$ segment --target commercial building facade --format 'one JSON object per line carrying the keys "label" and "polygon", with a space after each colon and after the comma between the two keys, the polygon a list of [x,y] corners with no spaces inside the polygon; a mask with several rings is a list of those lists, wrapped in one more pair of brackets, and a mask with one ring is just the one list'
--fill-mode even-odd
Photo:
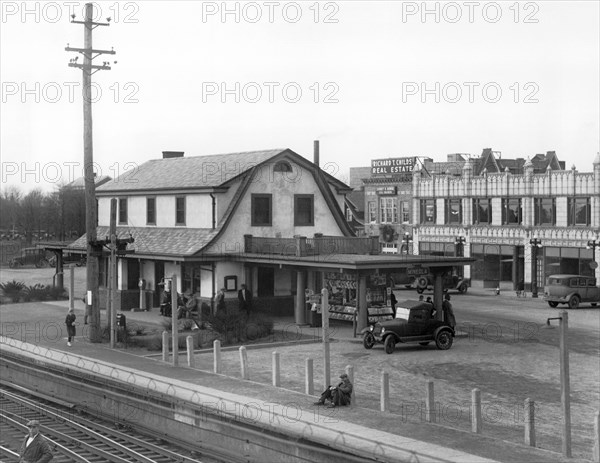
{"label": "commercial building facade", "polygon": [[[472,159],[462,155],[451,155],[446,163],[434,163],[429,159],[415,159],[412,171],[401,176],[381,175],[374,169],[370,177],[363,179],[365,199],[365,231],[367,235],[379,235],[383,249],[392,252],[426,255],[474,257],[476,262],[464,268],[464,275],[476,286],[533,291],[539,290],[549,274],[568,273],[598,276],[596,245],[598,241],[600,228],[600,156],[595,157],[592,172],[578,172],[575,167],[566,170],[553,151],[530,159],[502,159],[490,149],[486,149],[479,158]],[[404,162],[391,157],[389,164]]]}

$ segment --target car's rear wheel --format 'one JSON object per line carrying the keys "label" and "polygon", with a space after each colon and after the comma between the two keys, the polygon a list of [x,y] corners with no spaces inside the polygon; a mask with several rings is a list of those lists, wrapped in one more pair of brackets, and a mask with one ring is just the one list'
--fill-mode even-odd
{"label": "car's rear wheel", "polygon": [[50,264],[49,263],[46,259],[41,259],[43,260],[40,260],[37,266],[39,267],[37,268],[44,268],[49,267]]}
{"label": "car's rear wheel", "polygon": [[423,346],[427,346],[431,343],[429,342],[419,342],[419,345]]}
{"label": "car's rear wheel", "polygon": [[552,301],[548,301],[548,305],[553,308],[556,308],[558,306],[558,302]]}
{"label": "car's rear wheel", "polygon": [[385,351],[387,354],[391,354],[394,352],[395,348],[395,340],[392,336],[388,336],[385,340],[384,345]]}
{"label": "car's rear wheel", "polygon": [[450,349],[453,343],[453,339],[451,334],[449,331],[445,330],[444,331],[440,331],[436,336],[435,340],[437,348],[441,350],[446,350]]}
{"label": "car's rear wheel", "polygon": [[467,285],[463,283],[463,284],[460,285],[458,289],[459,293],[463,294],[466,293],[467,293],[468,287]]}
{"label": "car's rear wheel", "polygon": [[570,309],[575,309],[579,307],[580,300],[579,296],[575,295],[573,295],[569,300],[568,304]]}
{"label": "car's rear wheel", "polygon": [[9,262],[9,266],[10,268],[14,268],[16,265],[14,261],[12,260],[10,261]]}
{"label": "car's rear wheel", "polygon": [[376,342],[374,336],[371,332],[366,332],[363,338],[363,346],[367,349],[372,349]]}

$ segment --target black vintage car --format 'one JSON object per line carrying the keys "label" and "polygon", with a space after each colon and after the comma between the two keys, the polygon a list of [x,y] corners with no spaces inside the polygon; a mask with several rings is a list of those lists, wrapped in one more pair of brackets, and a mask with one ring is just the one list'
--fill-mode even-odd
{"label": "black vintage car", "polygon": [[[467,292],[468,288],[470,285],[470,280],[462,277],[456,274],[444,276],[442,281],[443,291],[446,292],[450,290],[455,290],[462,294]],[[434,285],[434,279],[432,275],[416,277],[411,285],[421,294],[426,290],[432,290]]]}
{"label": "black vintage car", "polygon": [[12,258],[9,262],[9,268],[18,268],[23,266],[32,265],[38,268],[42,268],[47,267],[50,265],[46,257],[46,251],[41,248],[25,248],[21,250],[20,255]]}
{"label": "black vintage car", "polygon": [[383,344],[386,353],[391,354],[394,350],[397,343],[411,343],[416,342],[424,346],[434,341],[438,349],[447,350],[452,346],[455,333],[453,328],[445,322],[432,317],[433,306],[427,302],[407,300],[396,304],[396,317],[392,320],[377,323],[361,331],[363,338],[363,344],[366,349],[370,349],[379,343]]}

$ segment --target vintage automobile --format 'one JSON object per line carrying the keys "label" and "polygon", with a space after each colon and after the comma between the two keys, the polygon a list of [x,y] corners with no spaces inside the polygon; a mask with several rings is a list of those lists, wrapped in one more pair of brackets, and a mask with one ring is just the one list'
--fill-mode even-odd
{"label": "vintage automobile", "polygon": [[408,343],[417,342],[424,347],[434,340],[438,349],[446,350],[451,348],[455,334],[454,329],[445,322],[432,317],[433,306],[428,302],[407,300],[396,304],[396,315],[394,319],[376,323],[362,330],[363,344],[366,349],[370,349],[379,343],[383,344],[386,353],[391,354],[395,349],[396,343]]}
{"label": "vintage automobile", "polygon": [[[455,290],[462,294],[467,292],[470,283],[469,279],[463,278],[456,274],[443,276],[443,291],[446,292],[450,290]],[[433,275],[425,275],[414,278],[413,286],[420,295],[427,289],[432,290],[434,285]]]}
{"label": "vintage automobile", "polygon": [[39,268],[44,267],[48,267],[50,264],[46,257],[46,250],[39,248],[23,248],[21,252],[20,256],[14,257],[9,261],[9,268],[17,268],[23,266],[30,265],[34,265]]}
{"label": "vintage automobile", "polygon": [[600,301],[600,289],[597,285],[596,278],[592,277],[573,274],[557,274],[551,275],[547,278],[547,283],[544,287],[544,299],[548,302],[549,306],[554,308],[561,304],[568,304],[569,308],[574,309],[578,307],[581,302],[588,303],[595,307]]}

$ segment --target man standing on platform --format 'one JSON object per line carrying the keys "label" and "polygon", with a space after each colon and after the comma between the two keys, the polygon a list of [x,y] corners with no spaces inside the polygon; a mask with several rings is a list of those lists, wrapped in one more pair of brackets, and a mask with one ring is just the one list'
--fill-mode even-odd
{"label": "man standing on platform", "polygon": [[246,318],[249,318],[252,305],[252,294],[247,288],[245,284],[241,284],[241,288],[238,292],[239,307],[240,311],[244,311],[246,314]]}

